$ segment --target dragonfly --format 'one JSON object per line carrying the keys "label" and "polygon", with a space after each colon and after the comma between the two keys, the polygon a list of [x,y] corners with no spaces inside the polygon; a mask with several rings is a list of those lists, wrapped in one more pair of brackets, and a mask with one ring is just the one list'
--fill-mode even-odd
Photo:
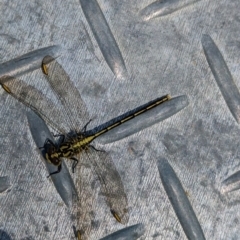
{"label": "dragonfly", "polygon": [[106,199],[112,214],[118,222],[125,223],[128,221],[127,212],[127,197],[120,176],[110,155],[105,151],[96,149],[91,143],[94,139],[127,121],[167,101],[171,98],[169,94],[156,99],[147,104],[143,107],[119,120],[104,128],[92,134],[87,134],[87,126],[91,120],[88,113],[87,108],[79,92],[61,65],[52,56],[45,56],[42,62],[42,72],[46,75],[46,79],[58,101],[61,103],[61,109],[50,99],[44,95],[41,91],[19,79],[13,77],[9,77],[0,79],[0,83],[2,87],[6,92],[31,109],[38,115],[58,133],[59,139],[56,144],[47,138],[42,148],[45,150],[45,159],[57,167],[55,172],[50,173],[50,175],[56,174],[61,171],[61,164],[63,159],[69,159],[73,161],[72,168],[73,173],[79,161],[75,156],[83,156],[87,155],[89,161],[101,184],[101,190]]}

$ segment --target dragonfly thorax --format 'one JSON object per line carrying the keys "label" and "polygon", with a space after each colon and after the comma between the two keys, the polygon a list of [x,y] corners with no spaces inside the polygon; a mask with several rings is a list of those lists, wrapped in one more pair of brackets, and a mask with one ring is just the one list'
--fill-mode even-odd
{"label": "dragonfly thorax", "polygon": [[58,153],[60,157],[70,158],[77,154],[86,149],[89,144],[94,138],[90,136],[89,137],[85,137],[81,135],[79,135],[77,136],[72,138],[65,142],[61,144],[60,144],[59,148]]}
{"label": "dragonfly thorax", "polygon": [[56,145],[52,142],[49,140],[45,143],[44,148],[46,153],[45,154],[45,158],[51,163],[56,166],[59,166],[61,163],[61,158],[70,158],[84,150],[86,150],[89,144],[95,137],[94,135],[90,136],[84,136],[81,134],[77,134],[79,135],[68,137],[70,136],[67,136],[67,140],[58,145]]}

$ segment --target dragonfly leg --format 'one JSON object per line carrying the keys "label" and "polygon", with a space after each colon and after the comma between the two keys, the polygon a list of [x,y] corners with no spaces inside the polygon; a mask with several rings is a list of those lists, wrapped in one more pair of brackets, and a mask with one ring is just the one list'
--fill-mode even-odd
{"label": "dragonfly leg", "polygon": [[72,173],[74,173],[74,171],[78,163],[78,160],[76,158],[72,157],[73,158],[69,158],[74,161],[72,165]]}
{"label": "dragonfly leg", "polygon": [[82,130],[81,132],[84,132],[82,133],[86,132],[87,127],[88,125],[92,120],[91,118],[85,125]]}
{"label": "dragonfly leg", "polygon": [[50,176],[61,172],[62,167],[61,163],[58,167],[57,171],[50,173],[50,174],[47,178],[51,177]]}
{"label": "dragonfly leg", "polygon": [[44,143],[44,146],[43,147],[39,147],[39,149],[45,149],[45,145],[49,143],[50,144],[55,147],[55,144],[48,138],[47,138]]}
{"label": "dragonfly leg", "polygon": [[96,151],[101,152],[107,152],[104,150],[100,150],[96,148],[92,145],[89,144],[88,147],[90,147]]}

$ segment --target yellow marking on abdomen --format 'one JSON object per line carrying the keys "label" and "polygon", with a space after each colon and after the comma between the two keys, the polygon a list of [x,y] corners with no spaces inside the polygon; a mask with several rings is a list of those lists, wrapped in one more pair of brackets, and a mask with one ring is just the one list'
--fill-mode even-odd
{"label": "yellow marking on abdomen", "polygon": [[[153,103],[149,104],[151,105],[146,105],[144,108],[129,116],[115,123],[91,136],[86,138],[88,142],[89,143],[95,139],[97,137],[118,126],[125,122],[126,122],[143,113],[146,112],[151,109],[171,99],[171,97],[168,93],[168,95],[162,97],[158,99]],[[90,139],[92,140],[89,140]]]}
{"label": "yellow marking on abdomen", "polygon": [[126,122],[143,113],[161,104],[166,101],[170,100],[171,98],[171,97],[168,93],[168,95],[162,97],[158,99],[153,103],[150,104],[146,106],[142,109],[133,114],[130,115],[123,119],[96,133],[73,143],[72,147],[75,151],[82,148],[92,142],[94,139],[110,130],[120,125],[125,122]]}

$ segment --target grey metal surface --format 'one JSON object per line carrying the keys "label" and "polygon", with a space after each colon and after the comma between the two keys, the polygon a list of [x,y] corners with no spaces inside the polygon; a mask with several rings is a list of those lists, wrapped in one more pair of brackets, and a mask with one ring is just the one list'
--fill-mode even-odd
{"label": "grey metal surface", "polygon": [[[204,49],[204,34],[209,34],[222,56],[221,60],[227,67],[224,73],[230,84],[229,89],[240,88],[240,54],[240,4],[239,0],[229,1],[224,0],[214,1],[163,1],[127,1],[91,0],[92,6],[100,5],[95,19],[87,9],[82,9],[84,1],[55,1],[6,1],[0,0],[0,18],[1,22],[0,37],[0,58],[2,63],[38,49],[56,45],[61,47],[61,56],[59,60],[79,91],[93,120],[90,124],[90,129],[162,95],[169,93],[173,96],[187,95],[189,105],[177,114],[138,133],[102,147],[110,152],[120,174],[128,197],[129,209],[129,221],[127,227],[137,223],[144,223],[145,232],[141,239],[187,239],[159,176],[156,162],[161,158],[167,159],[183,187],[206,239],[240,239],[239,221],[240,215],[239,196],[239,141],[240,129],[235,119],[238,119],[236,100],[234,107],[230,108],[232,98],[220,84],[224,80],[215,61],[210,49]],[[8,177],[12,187],[0,194],[0,233],[7,239],[75,239],[72,227],[73,220],[70,209],[65,206],[50,180],[46,178],[47,172],[30,133],[25,108],[0,89],[0,141],[0,177]],[[98,239],[125,227],[116,222],[98,191],[93,191],[92,222],[89,239]],[[21,76],[27,83],[31,80],[50,97],[48,86],[43,84],[42,72],[38,69]],[[87,179],[89,173],[85,171],[86,177],[73,175],[74,181]],[[20,66],[15,72],[24,73],[24,66]],[[105,37],[111,44],[104,46]],[[105,21],[97,24],[96,19]]]}

